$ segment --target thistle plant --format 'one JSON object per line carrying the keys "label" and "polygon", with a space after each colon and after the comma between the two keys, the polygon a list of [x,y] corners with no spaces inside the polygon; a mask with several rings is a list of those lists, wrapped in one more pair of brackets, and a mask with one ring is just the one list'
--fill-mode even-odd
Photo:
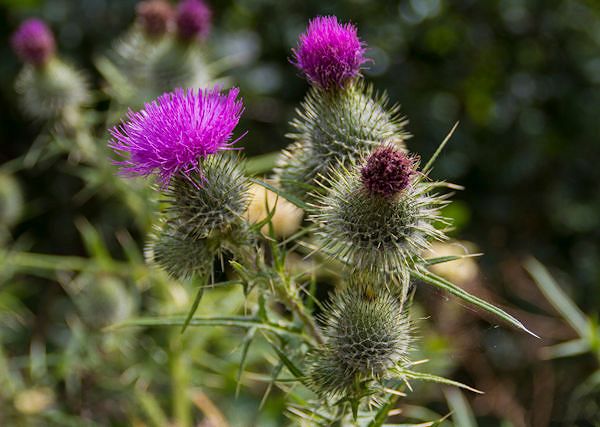
{"label": "thistle plant", "polygon": [[24,66],[17,78],[16,89],[21,96],[20,104],[25,113],[33,119],[66,121],[72,124],[76,121],[79,109],[89,98],[87,83],[80,72],[57,57],[55,40],[51,31],[43,21],[35,18],[31,18],[23,22],[13,35],[11,41],[13,49],[18,57],[24,62]]}
{"label": "thistle plant", "polygon": [[[236,88],[224,93],[219,87],[199,91],[180,89],[162,95],[138,112],[130,112],[122,124],[112,129],[110,146],[118,155],[122,174],[151,176],[151,184],[163,202],[146,252],[149,260],[175,278],[194,278],[199,292],[186,316],[175,319],[138,319],[125,324],[182,325],[233,325],[248,328],[244,356],[258,330],[272,346],[280,362],[272,377],[275,384],[284,366],[295,381],[314,394],[301,405],[291,404],[289,416],[309,425],[359,425],[365,421],[381,426],[399,397],[410,390],[410,380],[430,381],[476,390],[454,381],[415,370],[410,349],[419,344],[410,320],[414,285],[421,281],[441,288],[526,330],[520,322],[502,310],[470,294],[428,270],[428,265],[455,260],[461,257],[426,259],[425,254],[433,241],[444,240],[449,221],[440,212],[448,202],[447,190],[458,186],[432,180],[428,175],[450,134],[425,166],[404,146],[408,135],[397,107],[388,107],[386,95],[375,95],[372,87],[364,81],[359,71],[368,61],[365,56],[366,48],[353,25],[340,23],[335,17],[319,17],[312,20],[293,52],[292,62],[312,86],[292,125],[296,132],[290,135],[294,142],[279,158],[272,183],[245,175],[242,156],[230,154],[236,139],[232,136],[243,109]],[[194,314],[208,285],[242,284],[251,316],[200,318]],[[306,254],[319,266],[328,262],[339,285],[330,302],[318,303],[320,314],[313,312],[315,274],[291,272],[287,260],[295,251]],[[307,212],[310,224],[280,242],[274,227],[279,197]],[[264,192],[264,218],[246,211],[250,205],[251,185],[260,185],[276,196],[275,201]],[[232,280],[215,283],[214,260],[217,256]],[[204,15],[198,11],[185,22],[192,28]]]}

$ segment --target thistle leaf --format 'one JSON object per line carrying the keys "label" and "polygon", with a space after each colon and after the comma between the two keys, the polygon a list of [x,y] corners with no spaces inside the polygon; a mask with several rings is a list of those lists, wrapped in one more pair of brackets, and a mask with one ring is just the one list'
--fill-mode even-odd
{"label": "thistle leaf", "polygon": [[200,303],[204,293],[205,289],[205,284],[201,284],[199,287],[197,292],[193,303],[189,311],[181,330],[182,335],[185,331],[196,311]]}
{"label": "thistle leaf", "polygon": [[398,368],[395,370],[398,374],[407,379],[412,379],[422,381],[431,382],[448,385],[465,389],[479,394],[483,394],[483,392],[459,382],[449,379],[435,375],[426,373],[418,372],[406,369]]}
{"label": "thistle leaf", "polygon": [[524,331],[537,338],[541,338],[526,328],[520,321],[503,310],[486,301],[467,292],[451,282],[429,271],[424,271],[414,268],[416,269],[411,269],[411,276],[416,279],[437,287],[465,301],[495,315],[500,318],[508,322],[519,329]]}

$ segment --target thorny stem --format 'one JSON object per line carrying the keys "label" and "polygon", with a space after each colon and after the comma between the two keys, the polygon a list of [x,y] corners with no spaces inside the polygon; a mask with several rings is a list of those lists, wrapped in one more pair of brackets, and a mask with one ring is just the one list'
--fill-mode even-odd
{"label": "thorny stem", "polygon": [[312,316],[308,313],[306,311],[302,302],[298,300],[297,294],[293,291],[294,286],[288,276],[280,273],[279,278],[273,285],[273,287],[276,291],[278,296],[295,315],[304,323],[312,337],[314,338],[317,343],[323,345],[325,341]]}
{"label": "thorny stem", "polygon": [[242,259],[246,260],[246,265],[250,266],[257,273],[264,272],[265,269],[274,269],[278,275],[270,279],[272,289],[276,292],[277,296],[287,307],[292,312],[303,322],[312,338],[319,344],[324,344],[325,341],[312,316],[306,310],[302,302],[298,297],[292,280],[286,271],[283,265],[269,267],[265,261],[264,256],[258,256],[258,253],[251,251],[241,251]]}

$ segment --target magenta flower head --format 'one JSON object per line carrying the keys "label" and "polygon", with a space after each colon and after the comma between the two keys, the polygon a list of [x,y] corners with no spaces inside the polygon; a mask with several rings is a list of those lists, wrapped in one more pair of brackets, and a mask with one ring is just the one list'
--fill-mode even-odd
{"label": "magenta flower head", "polygon": [[165,0],[146,0],[137,4],[136,8],[137,18],[140,25],[149,36],[156,37],[160,36],[167,32],[171,26],[174,16],[174,11],[171,5]]}
{"label": "magenta flower head", "polygon": [[201,0],[184,0],[178,5],[177,9],[176,18],[177,30],[180,37],[186,40],[191,40],[195,38],[205,38],[211,30],[212,11],[205,2]]}
{"label": "magenta flower head", "polygon": [[53,34],[46,24],[40,19],[32,18],[24,21],[14,33],[11,40],[12,48],[20,59],[25,62],[37,66],[43,66],[52,57],[55,51],[55,42]]}
{"label": "magenta flower head", "polygon": [[231,141],[232,133],[240,118],[243,108],[242,100],[238,99],[239,90],[235,87],[226,92],[221,92],[219,86],[210,89],[200,90],[190,89],[186,90],[180,89],[162,95],[155,100],[144,105],[144,109],[138,112],[128,111],[127,120],[109,131],[113,138],[109,143],[110,148],[126,159],[116,162],[120,165],[124,174],[134,176],[157,175],[165,187],[174,175],[180,173],[186,175],[193,170],[201,174],[199,160],[223,150],[231,150],[237,140]]}
{"label": "magenta flower head", "polygon": [[364,186],[370,194],[386,197],[390,197],[395,195],[409,186],[412,176],[416,173],[415,168],[415,160],[403,152],[390,146],[385,146],[377,149],[369,156],[365,164],[361,170],[361,180]]}
{"label": "magenta flower head", "polygon": [[356,27],[350,23],[340,24],[335,16],[320,16],[311,20],[306,31],[300,35],[297,48],[292,50],[294,57],[291,62],[300,69],[310,83],[326,90],[337,87],[342,87],[359,75],[361,66],[368,60],[364,57],[365,49],[364,44],[358,37]]}

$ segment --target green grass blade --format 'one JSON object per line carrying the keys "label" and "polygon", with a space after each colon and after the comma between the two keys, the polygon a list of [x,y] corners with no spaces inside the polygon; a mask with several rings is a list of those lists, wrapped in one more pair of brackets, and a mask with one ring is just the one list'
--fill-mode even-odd
{"label": "green grass blade", "polygon": [[458,389],[448,389],[444,391],[449,408],[452,412],[452,418],[455,426],[468,427],[477,427],[477,422],[469,405],[463,394]]}
{"label": "green grass blade", "polygon": [[285,199],[296,206],[304,210],[308,210],[309,206],[298,198],[292,195],[287,193],[276,187],[266,182],[256,178],[250,178],[250,181],[262,186],[267,189],[275,193],[281,197]]}
{"label": "green grass blade", "polygon": [[432,168],[437,158],[440,154],[454,133],[458,126],[460,122],[456,122],[455,124],[442,142],[438,147],[432,156],[427,163],[422,169],[422,174],[427,174]]}
{"label": "green grass blade", "polygon": [[184,323],[181,330],[181,333],[184,333],[192,318],[196,312],[199,305],[204,294],[205,288],[204,284],[203,284],[201,285],[200,285],[197,292],[193,303],[188,313]]}
{"label": "green grass blade", "polygon": [[246,160],[246,173],[249,175],[256,175],[263,174],[272,170],[274,167],[279,156],[280,156],[280,152],[274,152],[265,154],[252,157]]}
{"label": "green grass blade", "polygon": [[536,334],[527,329],[520,321],[503,310],[486,301],[467,292],[451,282],[428,271],[421,271],[417,269],[411,269],[411,276],[416,279],[437,287],[463,300],[464,301],[495,315],[511,324],[537,338],[540,338]]}
{"label": "green grass blade", "polygon": [[483,255],[480,253],[475,254],[453,255],[436,257],[427,259],[424,260],[424,265],[429,266],[444,263],[467,258],[477,257]]}
{"label": "green grass blade", "polygon": [[296,366],[285,354],[277,345],[271,343],[272,346],[280,360],[286,367],[294,377],[298,379],[304,383],[305,376],[301,369]]}
{"label": "green grass blade", "polygon": [[528,258],[524,264],[525,268],[534,280],[545,297],[573,328],[582,339],[590,339],[590,330],[585,316],[560,287],[541,263],[534,258]]}

